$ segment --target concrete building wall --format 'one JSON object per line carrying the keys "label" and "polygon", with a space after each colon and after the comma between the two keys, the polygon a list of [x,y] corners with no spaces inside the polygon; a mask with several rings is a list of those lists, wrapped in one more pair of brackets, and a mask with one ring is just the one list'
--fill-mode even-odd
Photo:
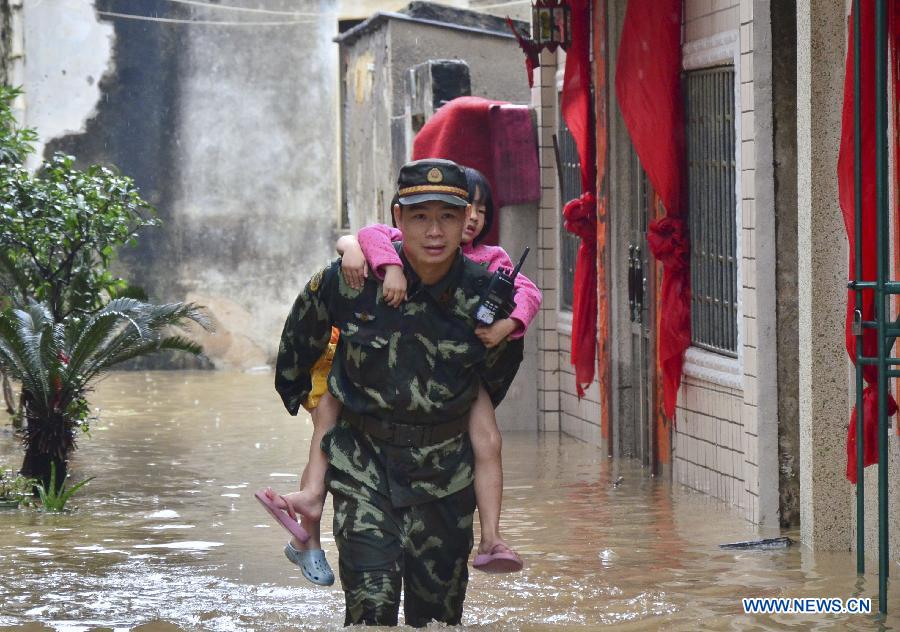
{"label": "concrete building wall", "polygon": [[532,17],[532,3],[528,0],[469,0],[469,7],[475,10],[505,18],[508,16],[514,20],[520,20],[530,25]]}
{"label": "concrete building wall", "polygon": [[[303,282],[331,257],[336,183],[336,51],[331,39],[337,26],[332,2],[269,2],[268,9],[318,12],[314,22],[275,26],[260,25],[261,18],[153,0],[142,4],[139,13],[176,22],[142,21],[99,15],[90,2],[68,0],[25,4],[27,124],[38,127],[45,155],[57,149],[76,155],[81,163],[113,163],[135,179],[144,196],[158,207],[164,226],[144,233],[137,248],[123,254],[122,263],[131,279],[144,287],[155,301],[194,300],[208,307],[219,333],[202,341],[215,366],[249,367],[272,362],[284,317]],[[119,3],[97,0],[96,10],[120,12]],[[243,21],[255,24],[210,25],[209,21]]]}
{"label": "concrete building wall", "polygon": [[459,59],[469,65],[472,95],[523,104],[529,101],[527,78],[521,66],[521,56],[515,40],[505,34],[487,34],[387,17],[371,31],[343,45],[341,68],[344,80],[343,119],[343,177],[350,230],[356,231],[359,227],[375,222],[390,222],[388,208],[395,187],[397,170],[410,156],[412,132],[409,128],[405,109],[409,69],[431,59]]}
{"label": "concrete building wall", "polygon": [[777,373],[778,391],[777,396],[779,437],[778,460],[780,504],[779,509],[780,522],[783,527],[799,526],[799,500],[800,492],[799,469],[799,444],[798,379],[799,367],[797,254],[797,57],[796,2],[789,1],[769,4],[772,44],[771,49],[772,121],[774,185],[774,206],[776,222],[776,308],[778,351]]}
{"label": "concrete building wall", "polygon": [[342,45],[340,65],[343,79],[341,108],[342,162],[342,183],[350,229],[355,232],[361,227],[374,222],[389,222],[387,210],[396,183],[390,182],[391,146],[390,132],[392,100],[402,97],[401,89],[392,85],[391,56],[387,28],[382,28],[348,45]]}
{"label": "concrete building wall", "polygon": [[[502,431],[517,430],[534,431],[539,429],[538,382],[538,346],[540,335],[540,318],[536,318],[525,335],[523,359],[518,372],[503,402],[497,411],[498,425]],[[533,280],[538,279],[538,205],[533,204],[502,207],[500,211],[500,228],[499,241],[515,262],[527,245],[531,250],[521,272]]]}
{"label": "concrete building wall", "polygon": [[844,291],[847,275],[847,241],[842,239],[843,223],[839,207],[836,173],[841,121],[840,105],[842,92],[846,10],[841,4],[819,0],[797,0],[797,80],[799,355],[801,538],[806,545],[819,550],[848,550],[851,546],[852,509],[849,499],[853,487],[845,480],[843,467],[850,393],[847,362],[844,346]]}

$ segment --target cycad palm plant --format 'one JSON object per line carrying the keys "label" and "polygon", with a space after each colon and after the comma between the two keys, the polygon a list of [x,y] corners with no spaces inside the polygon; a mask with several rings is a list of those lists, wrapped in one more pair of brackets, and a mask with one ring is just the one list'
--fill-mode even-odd
{"label": "cycad palm plant", "polygon": [[70,315],[56,323],[47,304],[31,302],[27,308],[9,309],[0,315],[0,367],[23,385],[26,425],[24,436],[25,452],[22,474],[40,479],[46,488],[50,483],[51,463],[55,463],[58,483],[63,483],[67,473],[67,459],[75,447],[76,428],[86,423],[89,409],[85,396],[93,381],[116,365],[133,358],[168,349],[198,354],[203,350],[198,344],[181,335],[172,334],[170,328],[194,322],[207,330],[211,328],[208,319],[194,303],[156,305],[126,298],[113,300],[92,315]]}

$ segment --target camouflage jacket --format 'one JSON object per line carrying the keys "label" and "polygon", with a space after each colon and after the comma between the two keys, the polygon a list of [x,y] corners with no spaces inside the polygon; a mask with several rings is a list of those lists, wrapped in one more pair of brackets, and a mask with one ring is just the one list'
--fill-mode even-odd
{"label": "camouflage jacket", "polygon": [[[353,290],[344,280],[339,260],[315,274],[297,298],[283,330],[276,368],[275,386],[290,414],[296,414],[311,389],[310,370],[327,346],[332,323],[341,333],[329,380],[329,391],[348,409],[385,420],[413,424],[440,424],[468,414],[482,383],[496,406],[501,403],[522,359],[522,340],[508,341],[488,350],[475,335],[474,310],[489,279],[488,271],[458,254],[448,274],[435,285],[423,285],[404,257],[404,271],[408,280],[408,300],[396,309],[383,302],[382,285],[370,277],[361,290]],[[321,443],[331,465],[390,498],[394,506],[405,506],[449,495],[473,483],[473,453],[467,434],[425,447],[394,447],[354,429],[343,418]]]}

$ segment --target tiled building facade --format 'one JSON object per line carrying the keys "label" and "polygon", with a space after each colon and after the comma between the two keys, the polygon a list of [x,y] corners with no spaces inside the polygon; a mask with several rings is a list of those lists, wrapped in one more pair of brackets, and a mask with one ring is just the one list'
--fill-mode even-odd
{"label": "tiled building facade", "polygon": [[[777,443],[777,426],[764,424],[761,439],[758,313],[758,230],[756,212],[757,164],[756,86],[754,71],[754,0],[685,0],[683,22],[683,72],[732,65],[734,74],[735,196],[733,214],[737,239],[737,357],[726,357],[693,346],[687,351],[674,428],[670,429],[671,455],[662,455],[662,472],[677,482],[735,505],[749,521],[768,523],[778,517],[777,452],[766,452],[761,476],[760,447]],[[556,168],[554,136],[560,134],[558,104],[566,53],[542,53],[541,67],[535,71],[534,102],[538,111],[543,194],[540,207],[539,250],[539,281],[545,294],[540,323],[539,403],[543,430],[564,432],[616,452],[621,443],[603,440],[599,385],[595,380],[581,400],[576,395],[574,370],[570,360],[571,313],[560,308],[561,274],[561,198]],[[608,422],[614,436],[628,410],[621,402],[632,386],[626,359],[617,355],[625,345],[625,328],[615,324],[623,315],[621,282],[610,278],[611,363],[619,368],[611,372],[612,417]],[[626,3],[610,0],[608,9],[610,142],[609,161],[615,174],[616,143],[628,143],[615,100],[615,53]],[[611,277],[619,273],[618,263],[626,256],[616,223],[625,221],[623,208],[617,208],[617,187],[628,187],[623,177],[610,179],[610,217],[612,238],[608,264]],[[765,482],[764,499],[760,501],[760,478]],[[774,249],[765,249],[764,257],[774,256]],[[763,264],[766,270],[774,268],[771,262]]]}

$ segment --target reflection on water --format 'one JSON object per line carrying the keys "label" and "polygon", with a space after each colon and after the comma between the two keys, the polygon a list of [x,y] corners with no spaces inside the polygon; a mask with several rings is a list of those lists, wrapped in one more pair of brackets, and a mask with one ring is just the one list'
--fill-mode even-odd
{"label": "reflection on water", "polygon": [[[114,374],[99,386],[91,402],[100,407],[100,420],[81,441],[72,469],[74,479],[97,476],[72,502],[76,509],[67,515],[47,515],[28,510],[0,512],[0,627],[43,622],[33,629],[84,630],[95,628],[157,630],[242,630],[339,629],[344,618],[341,588],[315,588],[281,555],[285,537],[253,498],[252,491],[267,484],[284,491],[293,487],[308,452],[311,424],[307,417],[290,418],[283,410],[267,374],[171,372]],[[507,539],[524,555],[526,571],[506,576],[472,573],[463,623],[470,627],[535,630],[561,626],[624,629],[900,629],[900,588],[891,591],[892,613],[881,627],[873,616],[743,615],[740,597],[848,597],[877,595],[877,576],[858,579],[850,554],[813,554],[798,547],[773,551],[722,551],[717,544],[774,535],[757,531],[721,503],[649,478],[631,464],[616,468],[594,448],[558,435],[513,434],[504,439],[505,480],[504,525]],[[17,466],[21,455],[7,426],[0,433],[0,463]],[[330,507],[326,505],[324,546],[333,565],[338,561],[330,531]]]}

